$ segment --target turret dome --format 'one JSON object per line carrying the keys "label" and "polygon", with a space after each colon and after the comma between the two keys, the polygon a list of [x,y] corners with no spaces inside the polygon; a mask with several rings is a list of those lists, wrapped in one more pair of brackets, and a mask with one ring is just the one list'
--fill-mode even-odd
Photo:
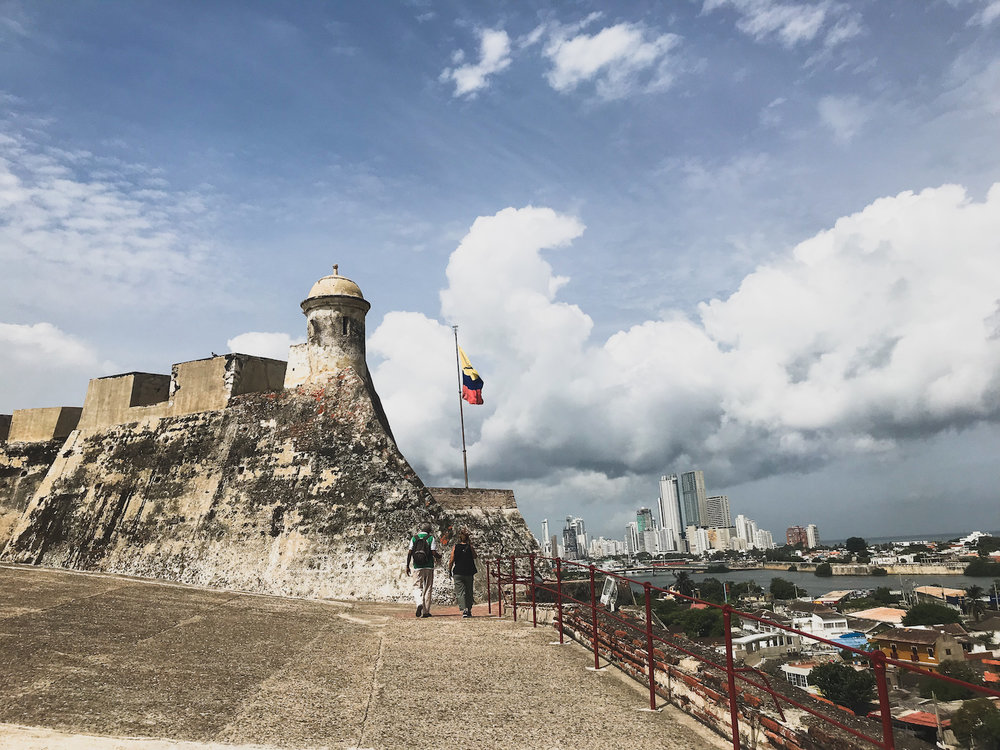
{"label": "turret dome", "polygon": [[319,279],[311,288],[307,300],[317,298],[334,296],[353,297],[364,301],[363,295],[358,285],[347,277],[339,275],[338,266],[333,265],[334,273]]}

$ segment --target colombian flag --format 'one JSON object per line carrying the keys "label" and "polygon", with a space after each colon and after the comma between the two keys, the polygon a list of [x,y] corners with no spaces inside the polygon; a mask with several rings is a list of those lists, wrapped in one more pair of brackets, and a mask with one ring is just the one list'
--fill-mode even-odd
{"label": "colombian flag", "polygon": [[473,367],[464,351],[460,347],[459,350],[462,369],[462,398],[471,404],[483,404],[482,391],[484,383],[478,373]]}

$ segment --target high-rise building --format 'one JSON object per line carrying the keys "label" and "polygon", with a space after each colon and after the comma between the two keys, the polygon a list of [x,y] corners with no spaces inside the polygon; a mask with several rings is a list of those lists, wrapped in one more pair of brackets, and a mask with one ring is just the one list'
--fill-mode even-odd
{"label": "high-rise building", "polygon": [[678,545],[679,537],[683,532],[685,525],[682,520],[680,506],[679,480],[676,474],[661,476],[659,483],[659,496],[658,500],[659,522],[660,530],[669,530],[674,537],[674,550]]}
{"label": "high-rise building", "polygon": [[548,520],[547,518],[542,520],[542,534],[543,554],[549,556],[553,555],[550,545],[550,537]]}
{"label": "high-rise building", "polygon": [[566,559],[571,560],[575,560],[580,559],[581,555],[579,553],[576,528],[572,517],[566,516],[566,524],[563,530],[563,544]]}
{"label": "high-rise building", "polygon": [[771,532],[763,529],[758,529],[755,536],[755,543],[758,549],[772,549],[777,546],[774,542]]}
{"label": "high-rise building", "polygon": [[705,508],[705,516],[702,520],[702,525],[718,528],[727,528],[732,526],[728,496],[723,495],[706,497]]}
{"label": "high-rise building", "polygon": [[815,524],[809,524],[806,526],[807,546],[810,549],[814,549],[820,545],[820,538],[817,525]]}
{"label": "high-rise building", "polygon": [[550,556],[555,557],[561,557],[560,551],[560,547],[557,535],[552,535],[549,540]]}
{"label": "high-rise building", "polygon": [[702,518],[707,499],[705,487],[703,470],[696,470],[680,474],[680,480],[681,502],[680,502],[682,521],[685,527],[706,525]]}
{"label": "high-rise building", "polygon": [[636,555],[640,550],[640,544],[639,539],[638,526],[636,522],[628,522],[625,528],[625,539],[626,553],[629,555]]}
{"label": "high-rise building", "polygon": [[652,511],[648,508],[643,507],[638,510],[636,514],[636,521],[639,533],[655,529]]}
{"label": "high-rise building", "polygon": [[806,529],[800,525],[787,528],[786,533],[786,541],[789,546],[801,546],[804,548],[808,546],[808,541]]}

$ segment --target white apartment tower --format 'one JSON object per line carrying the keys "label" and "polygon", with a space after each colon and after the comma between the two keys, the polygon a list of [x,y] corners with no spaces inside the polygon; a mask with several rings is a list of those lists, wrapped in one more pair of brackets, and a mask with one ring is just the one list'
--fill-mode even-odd
{"label": "white apartment tower", "polygon": [[673,537],[672,547],[675,551],[679,545],[679,540],[684,528],[680,507],[679,479],[675,473],[670,475],[661,476],[659,484],[658,512],[660,529],[668,531]]}
{"label": "white apartment tower", "polygon": [[820,543],[820,539],[817,526],[814,524],[808,524],[806,528],[807,546],[810,550],[818,547]]}

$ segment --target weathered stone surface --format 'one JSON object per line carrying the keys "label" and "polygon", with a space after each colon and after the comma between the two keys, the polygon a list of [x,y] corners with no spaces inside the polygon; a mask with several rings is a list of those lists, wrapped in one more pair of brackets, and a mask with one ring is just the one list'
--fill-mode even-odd
{"label": "weathered stone surface", "polygon": [[26,509],[56,456],[62,444],[61,440],[29,443],[12,443],[0,446],[0,549],[8,541],[15,525]]}
{"label": "weathered stone surface", "polygon": [[[469,525],[483,554],[516,554],[530,551],[535,543],[516,508],[446,508],[434,499],[396,447],[370,383],[348,367],[324,384],[231,398],[227,408],[184,416],[155,418],[90,433],[74,432],[65,443],[14,530],[2,558],[15,561],[160,578],[249,591],[343,599],[406,600],[412,583],[402,571],[410,534],[425,520],[446,538],[461,525]],[[447,587],[437,587],[439,597],[448,599]]]}

